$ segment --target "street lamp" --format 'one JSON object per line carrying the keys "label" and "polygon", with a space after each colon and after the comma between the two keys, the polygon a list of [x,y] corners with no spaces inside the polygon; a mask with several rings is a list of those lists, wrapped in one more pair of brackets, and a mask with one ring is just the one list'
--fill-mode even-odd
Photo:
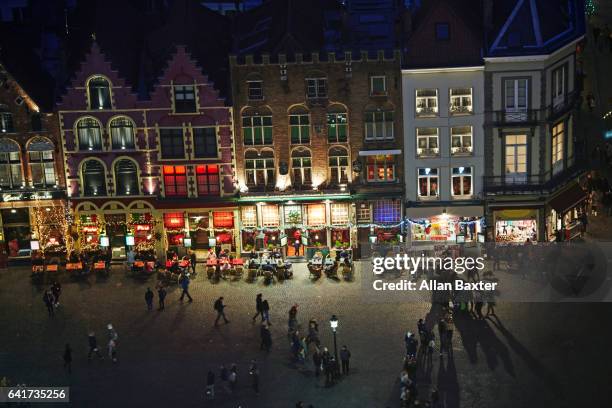
{"label": "street lamp", "polygon": [[338,324],[338,319],[335,314],[330,319],[330,326],[332,330],[334,339],[334,354],[336,362],[337,363],[338,363],[338,359],[337,338],[336,336]]}

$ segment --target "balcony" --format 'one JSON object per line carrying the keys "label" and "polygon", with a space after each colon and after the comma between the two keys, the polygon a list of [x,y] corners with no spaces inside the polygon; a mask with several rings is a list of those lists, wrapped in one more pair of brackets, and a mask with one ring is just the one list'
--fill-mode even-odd
{"label": "balcony", "polygon": [[462,106],[460,105],[454,105],[450,106],[449,111],[451,115],[468,115],[473,113],[473,109],[471,105]]}
{"label": "balcony", "polygon": [[541,119],[540,118],[540,110],[528,110],[506,111],[507,110],[499,111],[494,111],[494,126],[524,126],[537,125]]}
{"label": "balcony", "polygon": [[439,148],[417,148],[417,158],[423,158],[438,157],[439,155]]}
{"label": "balcony", "polygon": [[430,117],[437,116],[438,114],[438,108],[436,107],[417,107],[416,110],[416,117]]}
{"label": "balcony", "polygon": [[486,195],[497,195],[510,194],[514,195],[529,194],[547,194],[552,192],[567,182],[567,180],[572,179],[580,175],[585,170],[584,161],[576,158],[576,164],[554,175],[551,170],[543,174],[529,175],[484,176],[484,186],[483,190]]}
{"label": "balcony", "polygon": [[579,93],[576,89],[575,91],[571,92],[556,100],[553,100],[553,104],[546,108],[546,121],[552,122],[557,120],[564,115],[576,107],[579,95]]}
{"label": "balcony", "polygon": [[455,157],[458,156],[471,156],[473,153],[473,148],[470,146],[466,146],[464,147],[451,147],[451,156]]}

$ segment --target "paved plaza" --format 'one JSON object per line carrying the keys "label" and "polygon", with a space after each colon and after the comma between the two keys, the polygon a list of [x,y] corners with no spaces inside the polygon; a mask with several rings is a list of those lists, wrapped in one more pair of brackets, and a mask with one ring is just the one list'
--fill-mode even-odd
{"label": "paved plaza", "polygon": [[[337,282],[325,279],[313,283],[308,279],[305,264],[297,264],[295,279],[265,287],[261,281],[251,284],[244,281],[210,284],[201,272],[191,286],[194,303],[179,302],[180,289],[170,287],[165,312],[147,311],[143,297],[146,287],[155,285],[155,278],[142,282],[126,276],[120,266],[115,267],[109,279],[89,277],[88,281],[74,281],[62,275],[63,293],[55,318],[49,318],[42,300],[42,287],[32,285],[27,267],[15,267],[0,273],[0,377],[5,376],[13,382],[34,385],[70,385],[73,407],[129,407],[154,406],[209,407],[293,407],[299,399],[316,407],[399,407],[399,374],[405,349],[403,339],[406,330],[416,331],[416,320],[426,317],[432,308],[429,303],[387,303],[366,301],[361,295],[360,264],[355,282]],[[457,317],[452,359],[434,354],[432,367],[418,371],[420,397],[426,397],[433,386],[438,388],[445,407],[604,407],[604,397],[610,397],[609,378],[610,304],[514,304],[497,305],[497,318],[481,320]],[[353,372],[336,385],[326,388],[321,380],[315,378],[310,359],[304,369],[299,369],[290,361],[286,322],[287,311],[295,303],[299,304],[298,321],[304,326],[311,317],[320,321],[323,345],[334,348],[328,321],[332,313],[339,317],[338,343],[351,349]],[[113,322],[119,334],[119,362],[87,360],[87,332],[95,329],[99,343],[105,343],[107,336],[105,325]],[[233,363],[238,365],[238,388],[232,395],[218,388],[214,402],[203,399],[206,372]],[[259,291],[270,301],[273,339],[272,352],[259,351],[259,326],[251,322],[255,296]],[[219,296],[224,296],[231,323],[214,328],[212,303]],[[257,396],[250,386],[248,367],[251,359],[257,359],[261,373],[261,393]],[[74,350],[72,375],[63,370],[62,354],[65,343],[70,343]]]}

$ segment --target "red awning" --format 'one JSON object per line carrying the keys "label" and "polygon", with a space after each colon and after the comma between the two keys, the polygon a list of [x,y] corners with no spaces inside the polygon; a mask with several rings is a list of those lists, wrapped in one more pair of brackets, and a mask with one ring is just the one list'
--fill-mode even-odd
{"label": "red awning", "polygon": [[574,184],[573,186],[552,198],[549,204],[555,211],[562,214],[568,211],[587,198],[587,194],[578,184]]}

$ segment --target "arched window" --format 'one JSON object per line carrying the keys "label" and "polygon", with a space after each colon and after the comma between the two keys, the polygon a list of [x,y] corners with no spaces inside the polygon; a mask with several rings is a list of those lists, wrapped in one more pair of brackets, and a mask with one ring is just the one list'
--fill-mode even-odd
{"label": "arched window", "polygon": [[88,160],[82,165],[83,194],[86,196],[106,196],[106,178],[104,166],[98,160]]}
{"label": "arched window", "polygon": [[349,162],[348,153],[346,149],[341,147],[335,147],[329,150],[329,156],[330,184],[333,185],[344,184],[348,183]]}
{"label": "arched window", "polygon": [[249,109],[245,109],[242,114],[242,125],[244,145],[248,146],[257,145],[268,145],[272,144],[272,114],[269,110],[264,108],[257,110],[251,108]]}
{"label": "arched window", "polygon": [[90,109],[111,109],[111,100],[110,85],[107,79],[101,76],[97,76],[90,79],[88,83],[88,89],[89,97]]}
{"label": "arched window", "polygon": [[57,183],[54,162],[54,146],[48,139],[41,137],[35,137],[28,145],[28,159],[32,178],[32,182],[35,187],[44,187],[55,186]]}
{"label": "arched window", "polygon": [[78,142],[79,146],[79,150],[102,150],[101,135],[101,131],[99,123],[95,119],[91,118],[83,118],[78,121],[77,126]]}
{"label": "arched window", "polygon": [[292,152],[292,157],[291,155],[292,162],[293,186],[296,188],[310,187],[312,184],[312,165],[311,154],[309,150],[304,148],[298,148]]}
{"label": "arched window", "polygon": [[135,147],[134,138],[134,129],[132,121],[126,117],[120,117],[112,120],[110,124],[110,128],[112,147],[113,150],[121,150],[132,149]]}
{"label": "arched window", "polygon": [[269,187],[273,188],[275,185],[275,175],[274,156],[272,151],[264,151],[260,154],[253,151],[248,151],[245,155],[245,162],[246,184],[250,187]]}
{"label": "arched window", "polygon": [[0,142],[0,187],[9,189],[14,188],[19,188],[23,186],[23,180],[19,145],[11,139],[2,139]]}
{"label": "arched window", "polygon": [[348,125],[346,109],[340,105],[333,105],[328,109],[327,116],[327,130],[329,143],[341,143],[347,141],[348,129]]}
{"label": "arched window", "polygon": [[116,186],[115,187],[115,195],[139,195],[137,167],[133,160],[123,159],[116,162],[114,169]]}
{"label": "arched window", "polygon": [[7,105],[0,105],[0,133],[14,133],[14,128],[13,124],[12,113],[8,109]]}
{"label": "arched window", "polygon": [[308,110],[303,107],[299,106],[291,109],[289,113],[289,129],[292,144],[308,144],[310,141],[310,116]]}

